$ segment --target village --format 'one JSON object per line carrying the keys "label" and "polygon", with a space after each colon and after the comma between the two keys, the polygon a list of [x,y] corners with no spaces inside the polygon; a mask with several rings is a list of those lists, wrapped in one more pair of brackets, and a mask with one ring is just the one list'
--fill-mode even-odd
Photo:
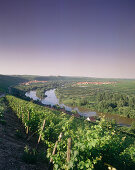
{"label": "village", "polygon": [[109,82],[79,82],[75,84],[78,85],[86,85],[90,84],[99,85],[104,85],[102,84],[107,85],[112,84],[116,84],[118,82],[111,82],[107,81]]}
{"label": "village", "polygon": [[42,81],[34,80],[32,81],[21,83],[21,85],[29,85],[33,83],[45,83],[49,81]]}

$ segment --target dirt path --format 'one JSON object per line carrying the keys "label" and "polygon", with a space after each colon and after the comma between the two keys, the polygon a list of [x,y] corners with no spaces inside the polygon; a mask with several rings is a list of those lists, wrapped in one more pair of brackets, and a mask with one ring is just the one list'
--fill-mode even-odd
{"label": "dirt path", "polygon": [[[15,114],[11,111],[7,111],[4,115],[5,124],[0,124],[0,170],[36,170],[47,169],[45,165],[40,164],[30,165],[32,164],[27,164],[22,160],[22,156],[24,152],[24,148],[27,144],[29,147],[29,144],[26,139],[26,137],[24,132],[24,128],[25,127],[21,126],[21,122],[20,122]],[[18,138],[16,135],[16,130],[20,130],[24,136],[22,137],[24,138]]]}

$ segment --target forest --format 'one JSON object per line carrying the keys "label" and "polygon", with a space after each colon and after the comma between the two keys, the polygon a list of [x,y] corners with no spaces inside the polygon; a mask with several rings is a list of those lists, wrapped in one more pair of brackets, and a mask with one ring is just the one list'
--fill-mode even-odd
{"label": "forest", "polygon": [[72,106],[77,106],[87,108],[91,110],[100,112],[104,113],[117,114],[126,117],[131,118],[135,118],[135,81],[130,81],[124,80],[126,81],[118,81],[117,84],[113,85],[91,85],[75,86],[71,85],[66,88],[61,87],[56,89],[56,94],[62,103]]}

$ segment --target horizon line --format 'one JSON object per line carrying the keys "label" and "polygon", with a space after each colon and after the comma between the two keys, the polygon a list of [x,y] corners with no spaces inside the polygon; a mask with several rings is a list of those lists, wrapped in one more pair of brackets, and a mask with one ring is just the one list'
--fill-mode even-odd
{"label": "horizon line", "polygon": [[42,75],[28,74],[0,74],[0,75],[7,76],[32,76],[47,77],[67,77],[82,78],[86,78],[101,79],[130,79],[134,80],[135,78],[127,78],[113,77],[99,77],[85,76],[78,76],[64,75]]}

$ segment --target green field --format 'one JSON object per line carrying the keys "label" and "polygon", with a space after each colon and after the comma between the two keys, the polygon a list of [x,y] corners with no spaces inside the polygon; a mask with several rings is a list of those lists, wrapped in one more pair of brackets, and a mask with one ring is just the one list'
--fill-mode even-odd
{"label": "green field", "polygon": [[135,80],[117,80],[117,84],[105,85],[84,85],[80,86],[76,85],[72,86],[64,87],[57,88],[56,92],[57,96],[60,100],[60,102],[70,106],[77,106],[87,108],[96,111],[105,113],[109,113],[118,114],[126,117],[135,118]]}

